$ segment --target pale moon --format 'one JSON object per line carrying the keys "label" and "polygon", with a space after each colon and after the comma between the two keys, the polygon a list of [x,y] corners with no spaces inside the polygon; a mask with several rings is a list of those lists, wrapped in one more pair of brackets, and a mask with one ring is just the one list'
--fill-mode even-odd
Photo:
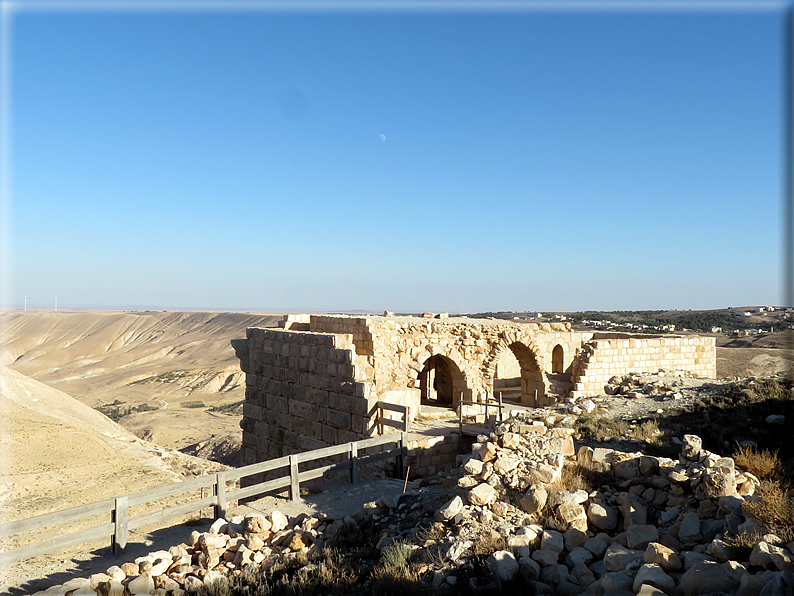
{"label": "pale moon", "polygon": [[386,138],[386,136],[384,134],[380,134],[380,137],[381,141],[385,142]]}

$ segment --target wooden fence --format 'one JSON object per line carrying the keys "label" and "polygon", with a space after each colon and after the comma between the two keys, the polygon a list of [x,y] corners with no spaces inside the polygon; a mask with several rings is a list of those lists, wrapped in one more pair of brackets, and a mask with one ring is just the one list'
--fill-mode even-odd
{"label": "wooden fence", "polygon": [[[463,406],[479,406],[484,409],[484,421],[485,426],[473,425],[473,432],[486,432],[489,419],[489,408],[494,408],[496,411],[495,422],[502,422],[504,419],[504,410],[532,410],[533,408],[524,404],[517,404],[513,402],[503,402],[502,395],[500,391],[495,400],[491,400],[486,392],[485,401],[468,401],[463,399],[463,393],[458,404],[458,412],[460,451],[463,447],[464,421]],[[534,396],[534,403],[537,404],[537,389]]]}
{"label": "wooden fence", "polygon": [[[408,407],[379,402],[377,406],[379,427],[388,426],[399,428],[402,432],[383,435],[287,456],[143,491],[20,520],[0,524],[0,539],[13,538],[23,533],[100,514],[110,514],[110,522],[80,531],[10,550],[0,552],[0,567],[25,559],[79,544],[109,538],[114,552],[125,549],[130,530],[213,507],[216,518],[225,517],[228,502],[258,496],[288,487],[291,500],[298,500],[300,493],[300,483],[319,478],[327,474],[349,471],[351,484],[358,483],[358,468],[395,457],[398,476],[403,477],[403,462],[407,447]],[[212,495],[129,518],[129,507],[205,488],[212,488]],[[274,479],[229,491],[226,483],[284,468],[285,473]],[[303,471],[299,469],[299,464],[337,456],[346,456],[343,461]],[[384,409],[403,413],[403,419],[398,421],[382,418]],[[363,454],[364,450],[395,443],[394,448],[376,453]]]}

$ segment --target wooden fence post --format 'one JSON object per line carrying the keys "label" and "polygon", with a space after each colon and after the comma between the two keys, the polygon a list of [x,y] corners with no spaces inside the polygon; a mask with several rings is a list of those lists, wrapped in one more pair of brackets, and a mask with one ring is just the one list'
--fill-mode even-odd
{"label": "wooden fence post", "polygon": [[353,485],[357,484],[358,478],[358,469],[357,442],[354,441],[350,443],[350,460],[351,464],[350,475],[350,481]]}
{"label": "wooden fence post", "polygon": [[503,420],[503,409],[502,392],[499,392],[498,397],[499,422],[501,423]]}
{"label": "wooden fence post", "polygon": [[400,448],[399,454],[397,457],[396,465],[397,465],[398,476],[401,480],[404,475],[404,454],[407,447],[407,433],[403,431],[400,434],[399,448]]}
{"label": "wooden fence post", "polygon": [[462,453],[463,449],[463,409],[464,405],[463,400],[464,395],[461,391],[461,397],[459,403],[459,453]]}
{"label": "wooden fence post", "polygon": [[219,472],[215,474],[216,480],[214,487],[214,494],[216,498],[216,502],[214,506],[215,519],[225,518],[227,505],[226,492],[226,476],[225,472]]}
{"label": "wooden fence post", "polygon": [[533,402],[533,406],[536,407],[537,407],[537,389],[534,390]]}
{"label": "wooden fence post", "polygon": [[128,496],[123,496],[115,498],[115,507],[112,514],[112,520],[115,525],[112,546],[112,551],[115,555],[126,547],[128,538]]}
{"label": "wooden fence post", "polygon": [[300,494],[299,489],[298,466],[297,457],[292,453],[289,457],[290,479],[290,496],[291,500],[296,501],[299,499]]}

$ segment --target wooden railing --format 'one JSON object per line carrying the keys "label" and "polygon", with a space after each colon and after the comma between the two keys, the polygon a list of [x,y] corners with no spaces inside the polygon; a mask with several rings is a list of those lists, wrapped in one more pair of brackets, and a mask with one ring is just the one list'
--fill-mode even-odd
{"label": "wooden railing", "polygon": [[[410,410],[407,406],[388,403],[386,402],[378,402],[376,405],[377,413],[376,411],[378,430],[379,434],[383,434],[384,426],[388,426],[404,432],[408,432],[409,420],[409,414]],[[388,418],[384,415],[384,411],[394,411],[402,414],[402,420],[396,421]]]}
{"label": "wooden railing", "polygon": [[[484,409],[484,414],[485,422],[487,423],[489,416],[489,407],[495,407],[497,412],[497,418],[500,423],[503,419],[503,409],[507,406],[503,403],[501,391],[499,392],[495,400],[491,400],[488,394],[485,395],[485,399],[482,401],[468,401],[463,399],[463,395],[458,403],[459,423],[461,429],[462,429],[463,419],[463,406],[478,406]],[[507,404],[512,405],[516,404]]]}
{"label": "wooden railing", "polygon": [[[459,425],[459,435],[461,443],[461,449],[463,444],[463,427],[464,423],[463,406],[479,406],[484,409],[484,415],[485,423],[487,426],[489,419],[489,408],[496,408],[496,422],[502,422],[504,419],[504,409],[515,410],[532,410],[533,408],[524,404],[518,404],[511,402],[503,402],[501,391],[494,400],[490,399],[488,394],[486,393],[484,401],[468,401],[463,399],[463,393],[458,403]],[[537,389],[534,395],[534,403],[537,404]]]}
{"label": "wooden railing", "polygon": [[[298,500],[300,493],[300,483],[319,478],[327,474],[349,471],[351,484],[358,483],[358,468],[395,457],[397,476],[404,476],[403,465],[407,444],[408,408],[379,401],[377,409],[403,412],[403,421],[397,421],[379,418],[378,425],[400,428],[402,432],[383,435],[287,456],[176,483],[25,519],[0,524],[0,539],[4,540],[41,528],[74,521],[101,514],[110,514],[110,522],[66,535],[5,551],[0,553],[0,567],[28,558],[87,542],[109,538],[114,552],[125,549],[130,530],[213,507],[216,518],[224,517],[229,502],[288,488],[291,500]],[[213,495],[191,500],[185,503],[129,517],[130,507],[196,490],[212,488]],[[277,470],[282,468],[287,472],[277,478],[228,491],[227,483],[247,477]],[[299,469],[301,463],[347,455],[343,461],[303,471]],[[377,453],[361,454],[365,449],[396,443],[394,448]]]}

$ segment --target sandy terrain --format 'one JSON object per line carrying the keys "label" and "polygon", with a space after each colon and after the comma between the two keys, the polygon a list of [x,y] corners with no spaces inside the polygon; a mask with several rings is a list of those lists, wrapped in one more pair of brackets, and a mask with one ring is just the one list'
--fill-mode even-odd
{"label": "sandy terrain", "polygon": [[[0,366],[0,497],[0,522],[11,521],[168,484],[224,468],[218,464],[183,454],[142,440],[95,410],[63,393],[8,368]],[[115,563],[121,564],[147,552],[187,541],[193,528],[206,531],[211,519],[185,526],[179,517],[159,527],[131,531],[129,545],[125,552],[114,556],[105,544],[87,544],[41,556],[0,569],[0,590],[13,594],[28,594],[71,579],[102,571]],[[237,508],[236,513],[267,513],[277,508],[290,516],[319,511],[342,516],[383,495],[395,495],[403,491],[400,481],[385,480],[353,487],[342,477],[319,493],[307,495],[296,503],[279,496],[270,496]],[[25,534],[20,540],[0,540],[0,548],[4,549],[39,541],[109,521],[107,515],[85,519],[79,522],[49,527]],[[185,499],[170,499],[168,505]]]}
{"label": "sandy terrain", "polygon": [[179,407],[182,401],[197,400],[213,405],[243,398],[244,376],[230,344],[231,339],[244,338],[246,327],[273,327],[281,315],[255,315],[228,313],[17,312],[0,313],[0,363],[67,393],[92,407],[120,400],[126,404],[146,403],[159,407]]}
{"label": "sandy terrain", "polygon": [[[219,464],[190,456],[143,441],[98,412],[63,393],[5,367],[0,367],[0,451],[3,455],[0,464],[0,522],[11,521],[163,485],[223,469]],[[82,521],[30,532],[14,541],[2,541],[2,547],[18,546],[97,524],[97,518],[87,518]]]}
{"label": "sandy terrain", "polygon": [[721,336],[717,338],[717,369],[718,377],[725,378],[756,376],[766,376],[785,372],[794,371],[794,329],[770,334],[738,338],[728,338]]}
{"label": "sandy terrain", "polygon": [[[244,377],[230,342],[245,337],[246,327],[273,327],[282,315],[254,315],[232,313],[7,312],[0,314],[0,363],[66,393],[91,407],[110,406],[104,410],[124,412],[131,407],[144,407],[146,411],[134,412],[119,419],[120,424],[137,435],[165,447],[180,449],[207,443],[222,446],[217,451],[230,454],[241,439],[239,424],[241,416],[210,412],[207,408],[242,402],[244,398]],[[189,453],[209,453],[214,450],[194,448]],[[235,463],[233,455],[224,461]]]}
{"label": "sandy terrain", "polygon": [[4,367],[0,367],[0,422],[3,457],[1,461],[0,482],[2,489],[2,521],[9,521],[166,484],[224,468],[218,464],[183,454],[142,440],[98,412],[61,392]]}

